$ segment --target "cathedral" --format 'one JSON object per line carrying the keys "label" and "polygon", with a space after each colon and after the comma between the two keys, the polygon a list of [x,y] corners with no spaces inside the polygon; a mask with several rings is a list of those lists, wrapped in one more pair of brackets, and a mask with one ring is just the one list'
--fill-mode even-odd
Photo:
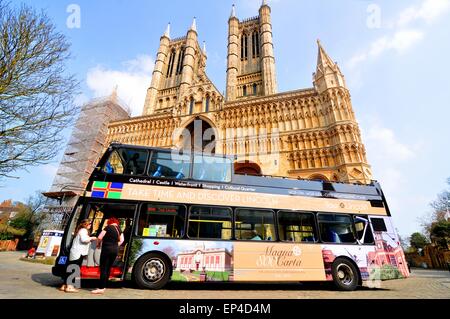
{"label": "cathedral", "polygon": [[242,20],[237,17],[234,5],[228,21],[226,91],[224,96],[210,80],[206,73],[207,52],[205,46],[199,44],[195,18],[185,37],[171,38],[169,25],[161,38],[151,82],[147,92],[142,116],[109,123],[107,141],[111,142],[165,148],[190,148],[197,151],[203,151],[207,148],[214,153],[235,157],[235,173],[357,183],[370,183],[372,175],[358,125],[353,111],[350,94],[343,75],[337,64],[331,59],[319,41],[316,71],[313,75],[312,87],[286,92],[278,92],[271,20],[271,9],[264,0],[257,16]]}

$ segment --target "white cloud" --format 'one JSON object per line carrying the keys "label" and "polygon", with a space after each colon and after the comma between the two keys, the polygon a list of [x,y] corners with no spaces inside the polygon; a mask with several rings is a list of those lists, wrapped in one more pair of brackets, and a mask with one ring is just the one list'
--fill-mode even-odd
{"label": "white cloud", "polygon": [[153,57],[146,55],[138,55],[135,59],[123,62],[123,69],[119,70],[109,69],[103,66],[99,65],[89,70],[87,76],[87,85],[92,90],[95,97],[102,97],[110,95],[115,87],[118,86],[118,95],[131,109],[133,116],[142,114],[146,93],[151,81],[151,79],[154,63]]}
{"label": "white cloud", "polygon": [[450,9],[450,0],[425,0],[418,6],[412,6],[407,8],[401,12],[397,22],[398,27],[403,27],[408,25],[413,22],[418,20],[422,20],[427,23],[431,23],[438,19],[441,16],[446,13],[446,11]]}
{"label": "white cloud", "polygon": [[380,121],[375,117],[367,116],[361,124],[367,124],[367,129],[362,125],[364,142],[366,146],[368,159],[372,167],[374,178],[379,181],[386,197],[395,221],[395,225],[403,235],[408,235],[420,229],[420,225],[415,220],[422,212],[423,207],[426,207],[430,199],[413,192],[415,191],[411,189],[411,174],[408,163],[417,159],[421,152],[422,144],[420,141],[413,144],[409,144],[402,142],[392,129],[381,126]]}
{"label": "white cloud", "polygon": [[350,69],[354,69],[358,65],[363,62],[369,59],[377,58],[383,54],[387,51],[394,51],[399,54],[405,54],[407,51],[424,38],[424,32],[416,30],[402,30],[397,32],[391,36],[384,36],[377,39],[371,43],[368,49],[362,52],[355,54],[349,61],[347,65]]}
{"label": "white cloud", "polygon": [[405,30],[396,32],[390,42],[388,41],[387,49],[393,49],[399,53],[402,54],[409,50],[411,47],[422,40],[424,36],[424,32],[415,30]]}
{"label": "white cloud", "polygon": [[415,45],[421,41],[425,36],[425,31],[423,27],[410,28],[409,25],[413,22],[425,22],[429,24],[433,23],[450,9],[450,0],[423,0],[420,5],[412,6],[405,9],[400,13],[394,23],[388,23],[394,28],[387,28],[387,30],[393,29],[395,33],[385,35],[378,38],[371,42],[368,47],[355,54],[349,61],[347,65],[349,69],[354,69],[363,62],[368,60],[377,58],[386,52],[393,51],[399,54],[404,54]]}
{"label": "white cloud", "polygon": [[415,30],[405,30],[396,32],[392,37],[385,36],[378,39],[371,44],[369,51],[368,56],[372,57],[376,57],[388,50],[393,50],[401,54],[405,53],[406,51],[423,38],[424,34],[423,32]]}
{"label": "white cloud", "polygon": [[367,150],[368,159],[372,166],[374,175],[378,179],[389,189],[394,191],[399,183],[404,180],[405,176],[401,172],[405,163],[414,159],[420,152],[423,147],[422,142],[418,141],[414,144],[407,144],[401,141],[392,129],[382,126],[377,116],[366,116],[361,122],[362,134]]}
{"label": "white cloud", "polygon": [[415,157],[415,149],[418,146],[412,146],[399,142],[393,130],[375,125],[370,128],[365,134],[366,145],[370,145],[369,153],[376,161],[380,160],[391,165],[406,161]]}

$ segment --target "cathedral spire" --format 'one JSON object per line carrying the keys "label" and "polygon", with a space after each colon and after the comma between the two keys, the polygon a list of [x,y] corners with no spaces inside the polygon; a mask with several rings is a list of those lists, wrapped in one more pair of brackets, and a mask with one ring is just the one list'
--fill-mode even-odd
{"label": "cathedral spire", "polygon": [[318,49],[317,69],[319,71],[320,71],[324,72],[327,67],[331,67],[332,68],[336,66],[336,65],[326,52],[321,43],[319,39],[317,39]]}
{"label": "cathedral spire", "polygon": [[206,43],[207,42],[203,41],[203,46],[202,51],[204,55],[207,55],[206,47]]}
{"label": "cathedral spire", "polygon": [[326,52],[321,43],[320,40],[317,40],[318,47],[318,51],[317,66],[316,71],[313,76],[314,85],[319,92],[322,92],[330,88],[335,87],[346,87],[345,79],[337,64],[330,57]]}
{"label": "cathedral spire", "polygon": [[234,3],[232,6],[231,16],[230,14],[230,19],[232,18],[236,18],[236,11]]}
{"label": "cathedral spire", "polygon": [[171,26],[170,21],[167,26],[166,30],[163,36],[164,36],[170,39],[170,30]]}
{"label": "cathedral spire", "polygon": [[197,32],[197,30],[196,17],[194,17],[193,20],[190,30]]}

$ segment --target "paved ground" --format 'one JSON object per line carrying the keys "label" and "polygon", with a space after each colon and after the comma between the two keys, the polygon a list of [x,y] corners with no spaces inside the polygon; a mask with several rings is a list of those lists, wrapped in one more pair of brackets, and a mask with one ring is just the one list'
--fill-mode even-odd
{"label": "paved ground", "polygon": [[380,288],[361,287],[358,291],[345,293],[333,290],[332,286],[325,284],[251,284],[229,283],[209,283],[205,284],[193,283],[171,283],[166,289],[158,291],[150,291],[135,289],[128,283],[113,283],[113,287],[107,290],[106,294],[100,297],[91,295],[90,292],[95,284],[94,282],[83,283],[83,287],[78,294],[70,294],[57,291],[62,281],[51,274],[51,266],[20,261],[19,258],[25,253],[13,252],[0,252],[0,299],[17,298],[49,298],[53,299],[62,298],[112,298],[151,299],[289,299],[314,299],[319,298],[338,299],[342,298],[355,299],[363,298],[368,299],[398,298],[415,299],[441,298],[450,299],[450,271],[414,269],[411,277],[405,280],[382,281]]}

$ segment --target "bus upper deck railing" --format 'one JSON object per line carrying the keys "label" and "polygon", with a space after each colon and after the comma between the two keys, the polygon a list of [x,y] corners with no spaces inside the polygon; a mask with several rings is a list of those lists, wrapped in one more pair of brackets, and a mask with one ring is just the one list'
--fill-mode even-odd
{"label": "bus upper deck railing", "polygon": [[[230,175],[227,180],[217,180],[197,179],[192,170],[191,173],[183,175],[183,180],[193,181],[206,183],[210,182],[214,182],[264,187],[281,188],[297,190],[316,191],[333,191],[339,193],[362,194],[378,196],[382,196],[381,188],[378,182],[373,180],[369,184],[345,182],[331,181],[316,179],[310,179],[282,176],[263,174],[259,175],[253,174],[242,174],[236,173],[234,168],[237,158],[236,156],[217,155],[213,155],[212,158],[227,159],[229,164],[227,170],[231,171]],[[206,155],[198,152],[185,152],[179,150],[121,144],[119,143],[112,143],[103,157],[99,164],[98,170],[94,171],[91,180],[105,173],[101,173],[100,166],[105,164],[109,155],[116,150],[124,149],[129,150],[136,150],[136,152],[148,151],[147,167],[143,173],[138,175],[143,178],[160,178],[155,174],[151,174],[149,168],[155,152],[158,153],[178,152],[184,156],[189,156],[191,165],[195,166],[195,157],[202,157]],[[210,166],[203,170],[214,169]],[[174,174],[171,179],[178,179]]]}

